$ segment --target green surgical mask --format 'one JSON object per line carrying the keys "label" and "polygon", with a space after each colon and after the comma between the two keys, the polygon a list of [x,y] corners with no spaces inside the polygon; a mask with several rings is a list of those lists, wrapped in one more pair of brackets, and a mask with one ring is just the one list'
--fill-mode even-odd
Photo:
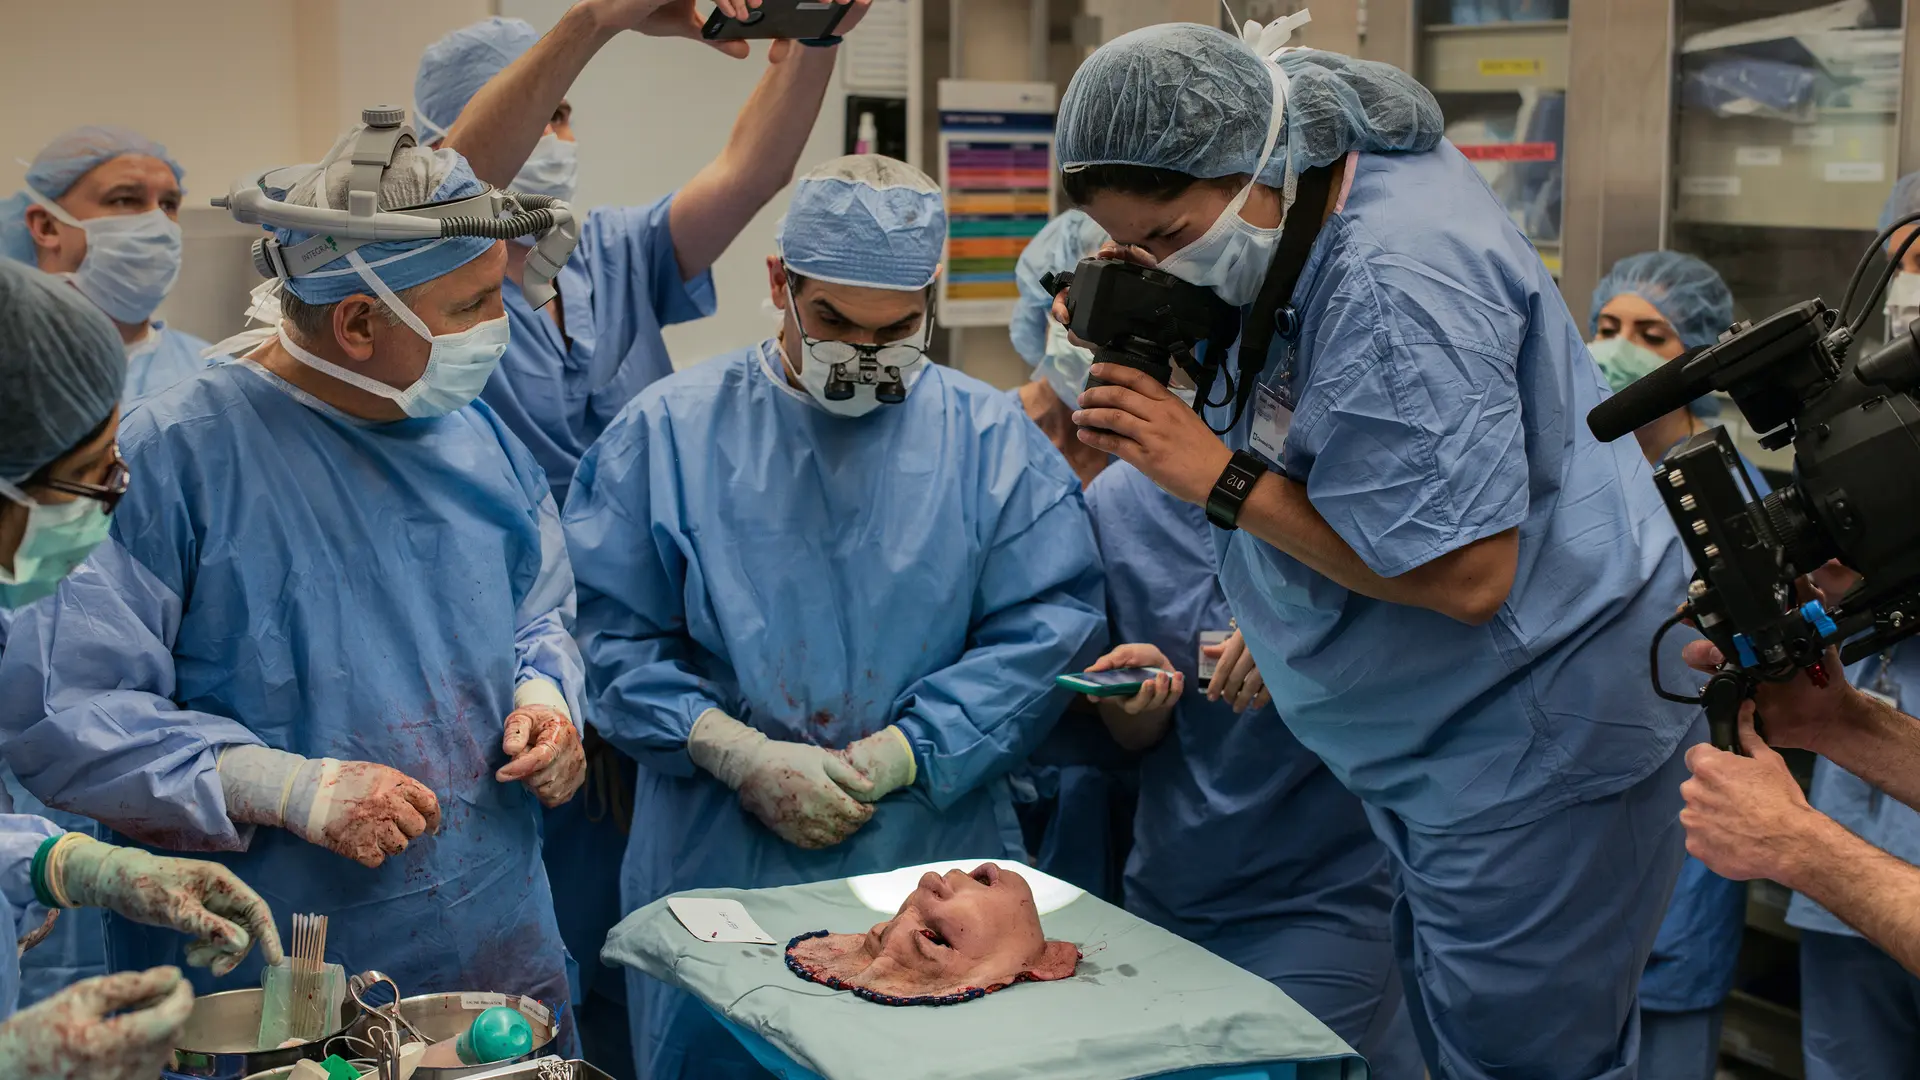
{"label": "green surgical mask", "polygon": [[1669,361],[1621,336],[1589,343],[1589,350],[1612,391],[1617,394],[1628,385],[1651,373]]}
{"label": "green surgical mask", "polygon": [[0,496],[28,507],[28,523],[12,561],[12,574],[0,569],[0,609],[18,609],[54,593],[60,581],[84,560],[90,552],[108,537],[112,520],[98,501],[82,497],[59,504],[40,504],[13,485],[0,480]]}

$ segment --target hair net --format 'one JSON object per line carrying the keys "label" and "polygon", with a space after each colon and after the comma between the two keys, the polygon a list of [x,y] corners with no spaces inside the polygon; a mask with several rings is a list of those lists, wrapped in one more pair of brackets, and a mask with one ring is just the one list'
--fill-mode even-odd
{"label": "hair net", "polygon": [[[51,201],[64,197],[76,182],[97,166],[116,157],[132,154],[156,158],[168,166],[177,181],[184,179],[184,169],[169,155],[164,146],[133,131],[121,127],[91,125],[74,128],[55,137],[34,159],[25,174],[25,184]],[[24,221],[25,209],[33,203],[24,191],[0,202],[0,254],[31,265],[37,264],[34,247]]]}
{"label": "hair net", "polygon": [[1900,177],[1884,205],[1879,219],[1878,230],[1884,231],[1897,220],[1920,211],[1920,172],[1913,172]]}
{"label": "hair net", "polygon": [[1045,357],[1053,296],[1045,292],[1040,280],[1047,274],[1071,270],[1082,259],[1093,255],[1110,237],[1083,211],[1069,210],[1045,225],[1029,243],[1018,260],[1016,274],[1020,295],[1009,327],[1013,345],[1030,367],[1037,367]]}
{"label": "hair net", "polygon": [[878,155],[854,155],[828,161],[800,178],[787,214],[779,225],[778,243],[783,260],[792,271],[807,278],[840,284],[905,291],[925,289],[936,277],[947,237],[946,213],[939,186],[925,174],[904,162]]}
{"label": "hair net", "polygon": [[1673,326],[1685,347],[1694,348],[1712,344],[1734,321],[1732,293],[1717,271],[1692,255],[1669,251],[1638,253],[1618,260],[1596,288],[1592,298],[1589,335],[1596,334],[1600,309],[1616,296],[1631,293],[1650,303]]}
{"label": "hair net", "polygon": [[469,101],[481,88],[539,40],[540,35],[530,24],[518,19],[495,17],[451,32],[426,48],[420,61],[414,88],[415,121],[423,138],[432,141],[446,136]]}
{"label": "hair net", "polygon": [[[380,210],[389,210],[472,196],[487,190],[463,157],[451,149],[433,150],[417,146],[402,150],[381,177]],[[488,252],[496,241],[482,237],[446,237],[434,239],[385,242],[363,246],[356,252],[390,289],[396,292],[443,276]],[[293,278],[286,287],[297,298],[309,304],[330,304],[355,294],[367,294],[368,286],[344,256],[308,274]],[[272,193],[290,204],[345,209],[353,164],[345,153],[321,175],[313,170],[285,191]],[[271,231],[283,245],[298,244],[313,234],[278,227]]]}
{"label": "hair net", "polygon": [[0,401],[0,477],[16,484],[69,451],[105,419],[120,400],[127,365],[125,348],[116,329],[96,306],[62,281],[16,263],[0,259],[0,342],[0,379],[7,388]]}
{"label": "hair net", "polygon": [[[1057,153],[1063,168],[1102,164],[1149,166],[1206,178],[1252,173],[1259,163],[1275,95],[1269,63],[1240,40],[1220,30],[1194,24],[1167,24],[1138,29],[1099,48],[1075,73],[1062,100],[1057,127]],[[1390,65],[1301,48],[1280,53],[1278,64],[1290,79],[1284,129],[1273,156],[1257,180],[1284,189],[1288,175],[1333,162],[1350,151],[1425,151],[1439,144],[1444,124],[1437,102],[1416,80]]]}

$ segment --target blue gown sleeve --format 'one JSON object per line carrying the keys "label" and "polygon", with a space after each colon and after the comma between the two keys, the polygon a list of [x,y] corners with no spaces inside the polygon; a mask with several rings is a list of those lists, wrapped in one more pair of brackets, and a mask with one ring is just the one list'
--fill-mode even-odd
{"label": "blue gown sleeve", "polygon": [[576,611],[574,578],[559,515],[551,494],[545,492],[542,481],[539,508],[541,563],[538,576],[522,602],[516,618],[516,685],[540,677],[559,687],[577,724],[584,720],[585,668],[573,634]]}
{"label": "blue gown sleeve", "polygon": [[30,815],[9,814],[0,816],[0,895],[24,923],[30,915],[29,909],[38,908],[31,882],[31,866],[34,855],[46,839],[60,835],[66,831],[46,818]]}
{"label": "blue gown sleeve", "polygon": [[[1525,436],[1513,358],[1459,343],[1414,341],[1374,349],[1369,341],[1352,350],[1376,353],[1339,374],[1344,383],[1326,395],[1322,415],[1296,419],[1307,426],[1311,465],[1306,492],[1313,506],[1374,573],[1392,578],[1473,542],[1520,525],[1527,514],[1529,497]],[[1322,340],[1315,351],[1327,356],[1330,347]]]}
{"label": "blue gown sleeve", "polygon": [[[1057,471],[1027,466],[998,523],[975,589],[968,647],[956,662],[915,682],[907,689],[898,723],[914,749],[921,783],[936,806],[944,810],[977,787],[1026,760],[1059,716],[1066,695],[1055,688],[1054,677],[1090,663],[1104,638],[1105,590],[1092,528],[1081,492],[1061,463]],[[1044,444],[1037,428],[1021,434]],[[1048,445],[1028,453],[1056,453]]]}
{"label": "blue gown sleeve", "polygon": [[116,533],[59,586],[55,596],[16,612],[0,667],[0,739],[6,759],[24,786],[48,806],[97,819],[124,835],[161,847],[190,851],[243,851],[250,836],[229,820],[216,767],[218,750],[234,744],[265,745],[254,733],[230,718],[179,707],[174,701],[175,669],[172,648],[182,616],[182,598],[122,546]]}
{"label": "blue gown sleeve", "polygon": [[728,663],[689,637],[684,602],[691,566],[672,522],[651,519],[647,429],[636,411],[628,411],[583,458],[568,498],[565,524],[578,585],[579,609],[576,632],[587,670],[592,724],[603,737],[650,769],[669,775],[692,776],[695,770],[684,748],[695,720],[710,707],[740,717],[744,711]]}

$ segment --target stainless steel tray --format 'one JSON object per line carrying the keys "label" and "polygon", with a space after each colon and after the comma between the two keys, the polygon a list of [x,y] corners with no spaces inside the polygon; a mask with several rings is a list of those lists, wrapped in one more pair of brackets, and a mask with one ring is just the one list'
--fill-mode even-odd
{"label": "stainless steel tray", "polygon": [[566,1061],[557,1057],[547,1057],[491,1071],[472,1074],[466,1080],[612,1080],[607,1074],[583,1061]]}

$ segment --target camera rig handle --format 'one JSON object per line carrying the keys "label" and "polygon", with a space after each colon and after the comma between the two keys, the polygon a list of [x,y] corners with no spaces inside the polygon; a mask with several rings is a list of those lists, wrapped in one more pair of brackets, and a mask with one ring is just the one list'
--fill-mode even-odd
{"label": "camera rig handle", "polygon": [[[1739,741],[1738,718],[1742,704],[1752,697],[1759,684],[1752,676],[1737,670],[1724,670],[1713,675],[1701,692],[1702,702],[1707,714],[1710,741],[1716,748],[1744,755],[1745,751]],[[1756,730],[1761,723],[1756,716]]]}

